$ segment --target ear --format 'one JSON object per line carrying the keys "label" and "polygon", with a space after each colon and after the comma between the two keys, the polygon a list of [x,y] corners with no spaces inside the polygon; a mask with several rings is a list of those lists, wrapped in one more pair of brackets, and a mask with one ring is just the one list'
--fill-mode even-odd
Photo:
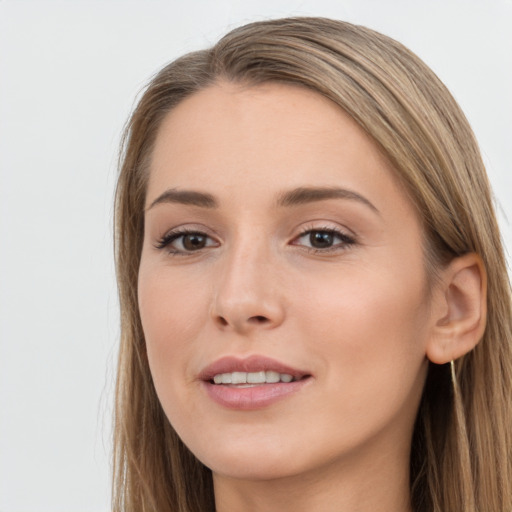
{"label": "ear", "polygon": [[485,268],[481,259],[476,253],[470,253],[452,260],[448,266],[442,270],[441,283],[436,289],[433,307],[433,332],[428,341],[426,354],[429,360],[437,364],[443,364],[460,357],[472,350],[478,343],[483,335],[486,323],[486,306],[487,278]]}

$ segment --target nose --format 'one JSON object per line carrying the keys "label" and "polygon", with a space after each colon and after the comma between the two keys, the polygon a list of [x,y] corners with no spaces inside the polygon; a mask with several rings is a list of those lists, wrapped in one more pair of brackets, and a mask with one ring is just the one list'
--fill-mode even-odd
{"label": "nose", "polygon": [[256,330],[271,329],[279,326],[283,321],[285,316],[284,291],[279,275],[279,270],[268,250],[255,248],[253,239],[250,247],[240,248],[225,258],[218,274],[212,304],[212,316],[214,321],[220,329],[233,331],[242,334],[248,334]]}

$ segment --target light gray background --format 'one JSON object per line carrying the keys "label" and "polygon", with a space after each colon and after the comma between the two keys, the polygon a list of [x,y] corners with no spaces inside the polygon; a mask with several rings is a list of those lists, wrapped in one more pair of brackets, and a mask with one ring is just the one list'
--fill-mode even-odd
{"label": "light gray background", "polygon": [[118,140],[124,123],[143,84],[161,65],[185,52],[210,45],[227,30],[248,21],[291,15],[323,15],[367,25],[398,39],[422,57],[448,85],[466,113],[479,140],[500,207],[500,220],[509,252],[512,247],[512,229],[505,217],[512,217],[511,129],[512,123],[512,0],[390,0],[294,0],[91,1],[0,1],[0,512],[36,512],[109,511],[109,485],[110,417],[118,328],[117,304],[112,257],[112,202]]}

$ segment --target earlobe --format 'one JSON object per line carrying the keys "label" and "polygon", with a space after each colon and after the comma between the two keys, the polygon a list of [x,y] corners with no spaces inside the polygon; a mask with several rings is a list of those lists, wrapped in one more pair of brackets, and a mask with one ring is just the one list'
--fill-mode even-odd
{"label": "earlobe", "polygon": [[432,334],[428,342],[426,355],[431,362],[438,364],[443,364],[456,359],[471,351],[478,344],[484,333],[486,322],[486,301],[487,283],[486,270],[479,255],[471,253],[454,259],[442,272],[442,278],[440,286],[436,293],[439,307],[435,308]]}

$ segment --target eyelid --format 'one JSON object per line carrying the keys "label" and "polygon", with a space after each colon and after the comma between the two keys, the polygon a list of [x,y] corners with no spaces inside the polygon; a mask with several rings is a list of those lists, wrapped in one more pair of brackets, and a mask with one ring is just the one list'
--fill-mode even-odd
{"label": "eyelid", "polygon": [[[210,233],[208,229],[203,226],[181,226],[173,228],[165,232],[162,236],[158,238],[154,244],[154,247],[159,250],[168,249],[169,254],[174,255],[189,255],[201,252],[204,249],[218,246],[219,243],[214,236]],[[178,248],[171,249],[170,247],[173,242],[189,234],[193,234],[202,236],[215,242],[213,244],[209,244],[202,248],[195,250],[178,249]]]}
{"label": "eyelid", "polygon": [[[291,244],[292,245],[298,246],[310,252],[319,253],[324,253],[347,250],[351,246],[357,243],[356,235],[350,230],[339,226],[327,225],[326,224],[320,225],[310,224],[303,227],[298,234],[292,239]],[[309,247],[305,245],[297,243],[298,240],[314,232],[325,233],[330,233],[342,241],[335,243],[331,246],[323,248],[313,247]]]}
{"label": "eyelid", "polygon": [[[313,222],[300,228],[300,231],[292,239],[289,243],[291,245],[299,247],[310,252],[323,253],[345,250],[349,247],[357,242],[355,234],[350,230],[344,227],[325,223],[319,224]],[[216,236],[211,234],[211,230],[202,225],[181,225],[167,231],[155,241],[154,246],[157,250],[163,250],[167,248],[170,255],[190,255],[201,252],[206,249],[219,246],[220,242]],[[299,243],[300,239],[315,232],[326,233],[331,234],[339,240],[328,247],[319,247],[309,246],[303,243]],[[206,238],[207,242],[205,246],[194,250],[172,247],[173,242],[189,234],[193,234],[202,236]]]}

